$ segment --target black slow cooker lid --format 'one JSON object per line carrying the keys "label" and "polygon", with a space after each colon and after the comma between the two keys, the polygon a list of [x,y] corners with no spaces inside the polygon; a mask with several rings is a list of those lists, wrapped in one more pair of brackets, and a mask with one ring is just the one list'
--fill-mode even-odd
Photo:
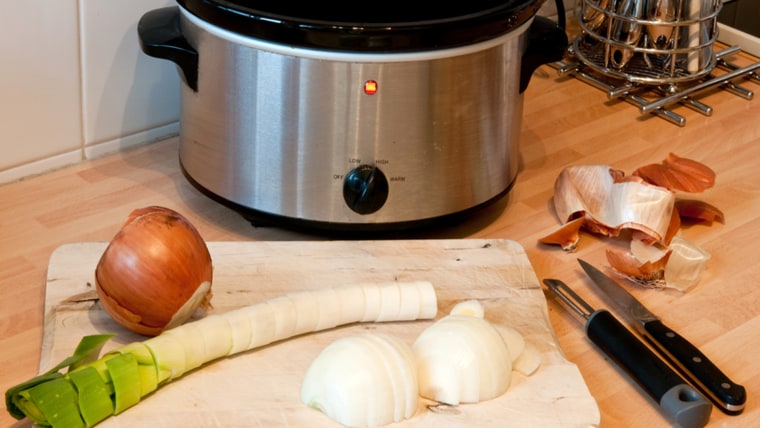
{"label": "black slow cooker lid", "polygon": [[480,42],[505,34],[531,19],[545,0],[456,1],[450,2],[416,3],[412,0],[380,0],[376,2],[358,1],[344,2],[322,1],[295,2],[284,0],[177,0],[180,5],[203,21],[244,36],[300,47],[347,51],[378,52],[401,52],[448,48]]}

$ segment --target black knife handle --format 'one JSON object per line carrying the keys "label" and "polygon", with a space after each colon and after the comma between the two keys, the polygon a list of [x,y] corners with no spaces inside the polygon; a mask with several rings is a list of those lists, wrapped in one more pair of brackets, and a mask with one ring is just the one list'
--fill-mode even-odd
{"label": "black knife handle", "polygon": [[688,384],[647,346],[632,333],[609,312],[605,310],[597,310],[589,316],[586,326],[586,333],[590,340],[623,369],[658,403],[665,414],[674,422],[683,427],[701,427],[707,424],[712,408],[710,402]]}
{"label": "black knife handle", "polygon": [[746,402],[746,392],[744,387],[732,381],[693,344],[658,320],[644,323],[644,328],[653,344],[690,380],[701,390],[705,393],[725,412],[731,414],[736,414],[742,411]]}

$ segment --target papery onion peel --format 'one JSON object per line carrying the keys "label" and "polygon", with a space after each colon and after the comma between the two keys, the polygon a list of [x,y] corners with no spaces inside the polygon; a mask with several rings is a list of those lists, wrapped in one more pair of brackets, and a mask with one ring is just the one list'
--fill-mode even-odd
{"label": "papery onion peel", "polygon": [[695,244],[686,240],[679,236],[675,236],[667,247],[657,244],[649,244],[633,239],[630,244],[630,252],[607,251],[608,261],[615,272],[633,282],[651,288],[660,288],[665,287],[674,289],[684,292],[696,285],[710,257],[708,253]]}
{"label": "papery onion peel", "polygon": [[722,211],[716,207],[704,201],[687,199],[676,199],[675,207],[680,217],[685,220],[710,224],[714,222],[724,223],[724,215]]}
{"label": "papery onion peel", "polygon": [[664,274],[665,268],[672,251],[666,251],[662,257],[654,261],[647,261],[641,262],[632,252],[624,252],[612,250],[606,250],[606,256],[609,264],[616,272],[638,282],[652,283],[664,280]]}
{"label": "papery onion peel", "polygon": [[693,193],[698,193],[712,187],[715,182],[715,172],[704,164],[694,160],[680,157],[671,153],[659,164],[652,164],[641,167],[634,171],[631,175],[640,177],[649,183],[670,189]]}
{"label": "papery onion peel", "polygon": [[556,213],[563,224],[581,217],[584,217],[583,227],[591,232],[607,236],[618,236],[623,229],[634,230],[647,234],[655,241],[660,241],[666,236],[669,226],[675,198],[674,194],[667,189],[642,182],[638,179],[623,181],[621,172],[605,165],[573,165],[562,170],[555,183],[553,201]]}
{"label": "papery onion peel", "polygon": [[112,239],[97,264],[95,272],[95,283],[101,306],[117,323],[130,330],[143,335],[154,336],[165,330],[183,323],[199,308],[207,310],[210,306],[212,273],[213,269],[211,257],[205,242],[196,229],[185,217],[173,210],[163,207],[152,206],[133,211],[117,234]]}
{"label": "papery onion peel", "polygon": [[[701,273],[709,256],[695,245],[678,238],[678,245],[673,245],[684,222],[710,224],[724,221],[724,214],[716,207],[703,201],[676,198],[676,192],[699,193],[714,186],[716,175],[714,171],[700,162],[670,153],[663,161],[638,168],[631,175],[607,165],[571,165],[562,170],[555,181],[553,200],[555,211],[562,225],[538,240],[544,244],[559,245],[564,251],[574,251],[578,245],[582,229],[595,234],[613,237],[627,236],[631,241],[631,248],[652,248],[644,252],[650,255],[657,254],[656,247],[663,249],[656,259],[643,260],[635,254],[608,251],[607,257],[610,264],[618,273],[640,283],[651,286],[666,286],[684,290],[693,286],[699,278],[684,270]],[[670,260],[676,265],[670,270],[670,282],[665,277],[665,267]],[[673,258],[668,250],[673,250]]]}
{"label": "papery onion peel", "polygon": [[580,240],[580,231],[584,224],[584,217],[579,217],[562,225],[547,235],[539,239],[540,243],[552,245],[560,245],[563,250],[570,252],[575,250]]}

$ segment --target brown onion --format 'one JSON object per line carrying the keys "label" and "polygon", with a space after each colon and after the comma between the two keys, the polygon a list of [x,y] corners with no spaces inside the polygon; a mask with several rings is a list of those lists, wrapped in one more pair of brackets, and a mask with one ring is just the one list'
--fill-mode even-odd
{"label": "brown onion", "polygon": [[212,263],[206,243],[192,224],[180,214],[168,208],[152,206],[132,211],[125,223],[109,244],[98,263],[95,272],[96,288],[102,307],[117,323],[139,334],[154,336],[165,330],[183,323],[199,308],[208,309],[211,297]]}

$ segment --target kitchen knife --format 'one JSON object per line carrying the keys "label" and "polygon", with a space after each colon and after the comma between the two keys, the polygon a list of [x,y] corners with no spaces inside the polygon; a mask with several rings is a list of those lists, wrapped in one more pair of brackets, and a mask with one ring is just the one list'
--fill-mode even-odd
{"label": "kitchen knife", "polygon": [[602,309],[596,310],[591,307],[561,281],[554,279],[544,279],[544,283],[568,306],[586,319],[586,333],[588,338],[632,377],[659,405],[663,413],[681,428],[702,427],[707,424],[712,408],[711,403],[683,379],[634,334],[630,331],[608,311]]}
{"label": "kitchen knife", "polygon": [[620,306],[634,322],[635,329],[643,336],[699,389],[726,413],[731,414],[738,414],[743,410],[746,400],[746,392],[744,387],[732,381],[710,360],[694,345],[666,325],[614,280],[583,260],[578,259],[580,264],[596,285],[600,289]]}

